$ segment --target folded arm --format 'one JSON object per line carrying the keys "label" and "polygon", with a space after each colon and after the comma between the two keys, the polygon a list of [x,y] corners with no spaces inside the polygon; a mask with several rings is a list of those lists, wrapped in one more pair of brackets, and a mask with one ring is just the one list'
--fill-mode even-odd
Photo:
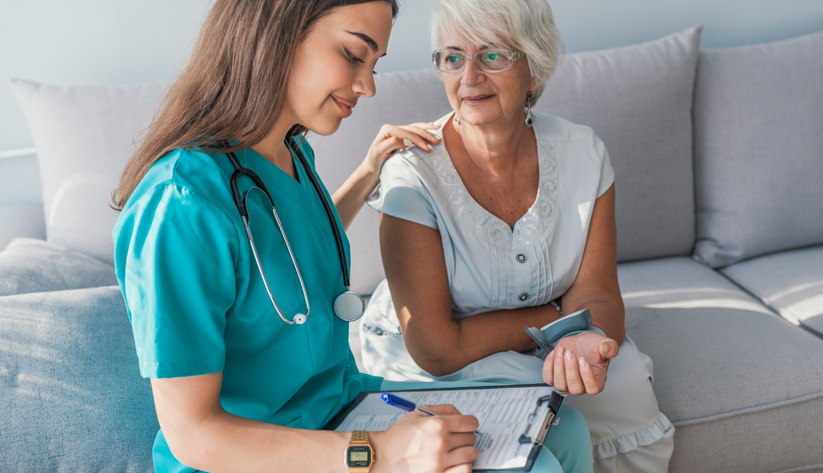
{"label": "folded arm", "polygon": [[[491,354],[511,350],[522,352],[537,347],[524,330],[525,325],[540,327],[557,319],[560,314],[550,305],[493,311],[454,321],[447,270],[439,231],[410,221],[383,215],[381,219],[380,233],[383,262],[402,334],[409,353],[419,366],[434,376],[450,374]],[[603,330],[612,339],[604,356],[613,357],[625,335],[623,305],[617,281],[616,262],[616,233],[614,221],[614,189],[612,188],[596,201],[580,271],[572,287],[561,299],[561,309],[568,314],[586,307],[592,312],[594,326]],[[586,340],[590,344],[594,337],[579,337]],[[602,376],[605,383],[605,370]]]}
{"label": "folded arm", "polygon": [[381,247],[384,267],[406,347],[417,364],[432,375],[441,376],[454,372],[473,362],[495,353],[508,350],[523,351],[538,347],[524,331],[525,326],[542,326],[558,318],[559,314],[552,306],[548,305],[509,310],[492,311],[456,321],[453,318],[449,283],[439,231],[426,226],[382,214],[380,228]]}

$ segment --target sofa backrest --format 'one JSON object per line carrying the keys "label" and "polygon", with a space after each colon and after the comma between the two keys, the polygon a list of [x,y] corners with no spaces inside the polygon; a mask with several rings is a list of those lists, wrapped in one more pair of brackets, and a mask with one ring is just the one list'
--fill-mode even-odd
{"label": "sofa backrest", "polygon": [[[701,28],[696,27],[648,43],[602,51],[568,55],[535,108],[592,127],[607,146],[616,175],[618,243],[618,260],[623,261],[691,254],[695,239],[691,113],[695,71]],[[110,263],[114,254],[110,233],[118,214],[107,206],[114,184],[134,147],[134,137],[148,124],[166,86],[162,83],[100,88],[61,88],[19,81],[12,84],[34,136],[42,176],[48,240]],[[360,101],[352,117],[344,121],[336,135],[308,137],[316,152],[318,170],[332,193],[361,162],[381,125],[435,120],[450,110],[441,80],[430,70],[379,74],[376,79],[377,97]],[[349,231],[352,250],[352,280],[354,289],[368,295],[383,277],[378,238],[378,214],[366,206]]]}
{"label": "sofa backrest", "polygon": [[805,246],[823,244],[823,32],[781,42],[727,49],[701,51],[698,65],[694,112],[698,240],[694,256],[713,267],[723,267],[745,259],[772,252]]}
{"label": "sofa backrest", "polygon": [[[570,54],[549,83],[535,110],[556,115],[592,127],[607,147],[616,176],[618,243],[618,260],[623,261],[692,254],[695,239],[694,195],[691,115],[695,73],[701,28],[695,27],[654,41],[633,46],[589,53]],[[315,150],[318,169],[329,189],[336,189],[361,162],[381,126],[387,123],[399,125],[420,121],[433,121],[450,111],[442,82],[431,69],[380,74],[376,78],[377,96],[360,101],[352,117],[345,120],[336,134],[327,137],[310,135],[309,140]],[[352,281],[355,289],[368,294],[384,276],[380,257],[377,212],[366,206],[348,232],[352,246]]]}
{"label": "sofa backrest", "polygon": [[27,120],[36,146],[42,186],[47,241],[84,253],[113,265],[114,249],[110,233],[119,214],[109,207],[114,186],[135,147],[134,143],[141,131],[147,127],[166,87],[166,83],[159,83],[106,87],[55,87],[32,82],[15,80],[11,85]]}

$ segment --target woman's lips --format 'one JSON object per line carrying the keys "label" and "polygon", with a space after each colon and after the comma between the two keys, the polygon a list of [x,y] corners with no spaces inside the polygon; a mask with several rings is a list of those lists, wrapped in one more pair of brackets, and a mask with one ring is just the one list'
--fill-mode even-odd
{"label": "woman's lips", "polygon": [[336,95],[331,95],[331,97],[338,107],[343,113],[344,117],[348,117],[352,115],[353,111],[352,109],[355,107],[356,103],[352,101],[340,98],[335,96]]}
{"label": "woman's lips", "polygon": [[483,103],[487,101],[493,97],[493,93],[492,95],[482,95],[468,96],[463,98],[463,102],[470,105],[475,105]]}

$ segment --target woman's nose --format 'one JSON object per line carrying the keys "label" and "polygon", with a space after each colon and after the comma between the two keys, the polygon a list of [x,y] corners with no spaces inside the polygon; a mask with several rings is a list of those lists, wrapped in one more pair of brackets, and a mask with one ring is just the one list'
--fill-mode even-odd
{"label": "woman's nose", "polygon": [[376,92],[376,88],[374,78],[374,73],[370,70],[366,73],[358,75],[352,87],[355,93],[361,96],[369,98],[374,96]]}
{"label": "woman's nose", "polygon": [[478,82],[483,73],[477,66],[473,60],[468,60],[462,72],[461,83],[465,85],[472,85]]}

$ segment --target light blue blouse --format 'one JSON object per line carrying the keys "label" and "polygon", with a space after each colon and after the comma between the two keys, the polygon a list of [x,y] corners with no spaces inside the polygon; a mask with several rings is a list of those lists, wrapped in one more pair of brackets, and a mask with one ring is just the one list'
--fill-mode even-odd
{"label": "light blue blouse", "polygon": [[[439,230],[445,257],[454,319],[459,319],[488,311],[542,305],[564,294],[573,284],[581,263],[595,200],[613,185],[614,175],[605,146],[589,127],[578,125],[552,115],[534,113],[534,129],[538,148],[539,182],[538,194],[534,203],[512,229],[504,222],[479,205],[468,192],[454,166],[443,142],[434,146],[431,153],[414,146],[388,161],[382,170],[380,187],[368,202],[379,212]],[[416,365],[406,350],[400,334],[391,296],[384,280],[374,293],[364,316],[362,328],[363,360],[367,371],[394,380],[424,380],[432,377]],[[465,373],[447,377],[451,381],[476,380],[517,381],[517,379],[488,377],[489,371],[475,365]],[[509,363],[496,367],[504,372],[513,368]],[[454,115],[449,114],[435,123],[444,124]],[[442,127],[435,134],[442,137]]]}
{"label": "light blue blouse", "polygon": [[[182,377],[224,372],[220,403],[230,414],[296,428],[319,429],[361,391],[379,389],[380,379],[358,373],[348,342],[349,324],[336,317],[331,307],[335,296],[344,290],[336,243],[321,203],[299,162],[295,160],[299,182],[250,149],[236,153],[242,165],[256,172],[268,187],[306,282],[312,312],[304,325],[287,325],[277,315],[263,285],[238,211],[230,193],[229,179],[234,170],[225,154],[212,155],[188,150],[174,150],[153,165],[128,201],[113,231],[116,270],[131,321],[142,376],[155,378]],[[253,231],[275,299],[288,317],[305,310],[305,303],[292,262],[270,211],[253,205],[250,209]],[[156,471],[194,471],[174,459],[160,430],[153,451]],[[305,139],[300,147],[313,167],[314,154]],[[337,214],[347,256],[350,249]],[[251,180],[240,179],[241,191],[250,186]]]}

